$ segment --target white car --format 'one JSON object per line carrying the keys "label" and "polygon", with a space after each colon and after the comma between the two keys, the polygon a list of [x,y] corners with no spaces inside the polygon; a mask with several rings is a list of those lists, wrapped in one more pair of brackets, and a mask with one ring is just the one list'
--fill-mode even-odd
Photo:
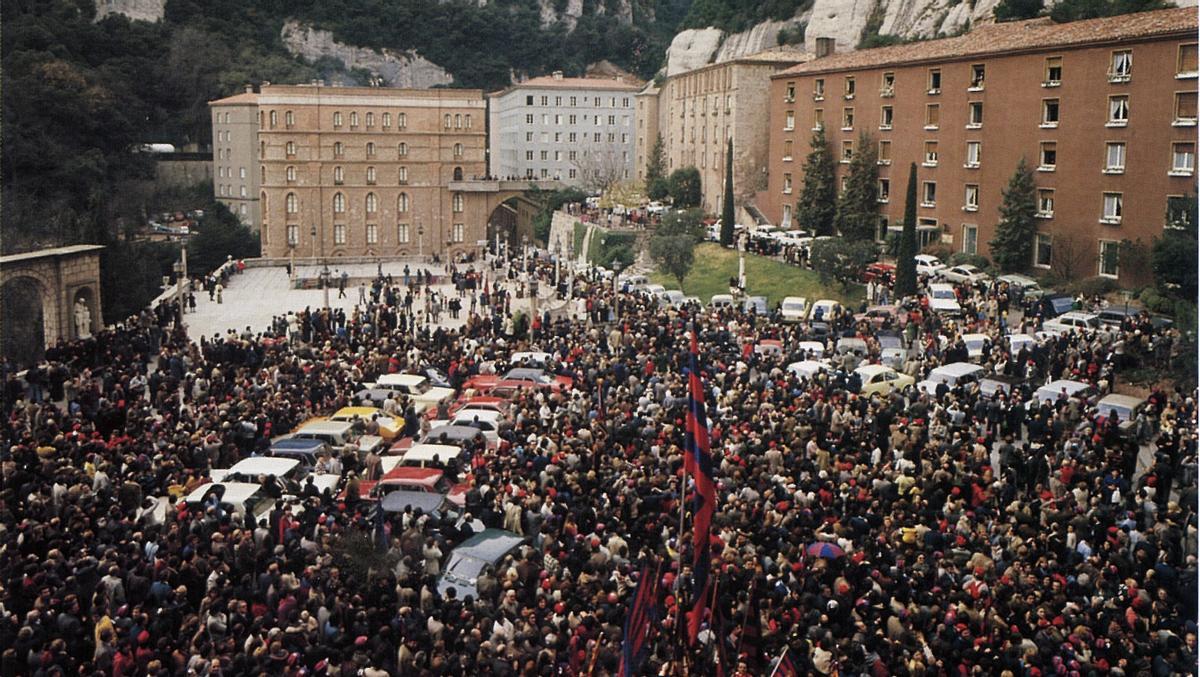
{"label": "white car", "polygon": [[801,378],[812,379],[818,374],[830,371],[831,368],[827,361],[807,360],[792,363],[787,366],[787,371]]}
{"label": "white car", "polygon": [[433,387],[427,377],[421,375],[407,374],[386,374],[379,377],[375,384],[368,384],[367,388],[387,389],[410,398],[419,414],[429,407],[436,407],[441,401],[448,401],[455,395],[455,391],[450,388]]}
{"label": "white car", "polygon": [[655,201],[649,203],[646,208],[648,213],[658,215],[665,213],[666,209],[665,205],[660,202]]}
{"label": "white car", "polygon": [[811,359],[825,356],[826,351],[826,347],[824,343],[819,341],[801,341],[796,344],[796,353],[806,355]]}
{"label": "white car", "polygon": [[477,410],[459,411],[451,420],[450,425],[472,427],[481,431],[487,441],[492,445],[498,444],[499,440],[498,436],[500,427],[503,421],[503,415],[500,411]]}
{"label": "white car", "polygon": [[991,337],[985,334],[973,333],[961,335],[967,350],[970,361],[977,361],[985,358],[985,347],[990,347]]}
{"label": "white car", "polygon": [[1022,348],[1027,348],[1031,350],[1037,343],[1037,338],[1028,334],[1017,333],[1010,334],[1005,337],[1007,339],[1009,352],[1014,356],[1019,353]]}
{"label": "white car", "polygon": [[780,306],[780,312],[781,320],[786,323],[797,323],[802,321],[806,318],[808,309],[808,303],[806,297],[800,297],[790,296],[784,298]]}
{"label": "white car", "polygon": [[1062,335],[1073,332],[1080,332],[1097,331],[1102,327],[1097,314],[1076,311],[1072,311],[1043,322],[1042,332]]}
{"label": "white car", "polygon": [[665,286],[658,284],[647,284],[642,289],[643,292],[652,296],[659,298],[666,290]]}
{"label": "white car", "polygon": [[957,294],[952,285],[944,283],[934,283],[929,285],[930,289],[929,296],[929,308],[935,312],[956,317],[961,314],[961,308],[957,298]]}
{"label": "white car", "polygon": [[969,264],[965,264],[944,269],[940,271],[940,277],[944,280],[951,282],[975,285],[986,283],[990,278],[990,276],[975,266]]}
{"label": "white car", "polygon": [[925,254],[919,254],[914,257],[916,264],[916,271],[919,276],[936,277],[938,273],[946,267],[936,256]]}
{"label": "white car", "polygon": [[938,367],[930,371],[925,380],[917,383],[917,387],[921,392],[931,396],[936,395],[937,385],[944,383],[952,389],[958,386],[967,384],[978,380],[986,373],[983,367],[974,364],[958,362]]}
{"label": "white car", "polygon": [[841,309],[840,303],[834,300],[822,299],[813,303],[809,312],[809,319],[813,321],[818,321],[831,322],[834,317]]}
{"label": "white car", "polygon": [[678,290],[667,290],[660,295],[662,302],[669,306],[677,309],[682,307],[686,301],[686,297],[682,291]]}

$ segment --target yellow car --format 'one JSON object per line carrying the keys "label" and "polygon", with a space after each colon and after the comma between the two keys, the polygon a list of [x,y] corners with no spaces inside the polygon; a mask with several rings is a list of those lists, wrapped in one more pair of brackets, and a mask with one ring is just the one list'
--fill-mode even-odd
{"label": "yellow car", "polygon": [[859,375],[862,384],[860,392],[867,397],[873,394],[885,395],[894,392],[903,390],[914,385],[915,379],[908,375],[901,373],[885,365],[875,364],[867,364],[859,367],[854,371]]}
{"label": "yellow car", "polygon": [[377,421],[379,428],[378,435],[388,444],[392,443],[402,431],[404,426],[403,420],[393,418],[378,408],[372,407],[344,407],[333,414],[330,420],[342,422],[351,422],[356,418],[364,422],[370,421],[373,416],[377,416]]}

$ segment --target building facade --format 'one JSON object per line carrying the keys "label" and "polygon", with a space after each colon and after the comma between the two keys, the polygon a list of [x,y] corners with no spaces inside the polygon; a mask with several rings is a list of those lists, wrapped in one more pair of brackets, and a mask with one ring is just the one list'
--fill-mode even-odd
{"label": "building facade", "polygon": [[724,187],[726,140],[733,138],[735,203],[740,205],[765,187],[769,137],[764,112],[768,107],[770,76],[778,71],[808,59],[809,55],[793,50],[776,49],[670,76],[657,87],[644,90],[638,98],[639,110],[644,116],[637,124],[637,176],[643,178],[656,138],[661,134],[664,144],[667,174],[682,167],[695,166],[700,173],[704,208],[711,212],[719,211]]}
{"label": "building facade", "polygon": [[481,193],[454,190],[486,172],[485,102],[479,90],[437,89],[344,88],[313,85],[285,86],[264,85],[258,95],[258,137],[256,143],[260,188],[262,249],[264,257],[383,257],[424,256],[474,251],[485,236],[490,209]]}
{"label": "building facade", "polygon": [[1149,246],[1195,189],[1197,58],[1197,22],[1194,8],[1165,10],[1062,24],[1043,19],[982,26],[960,37],[827,56],[773,75],[770,96],[770,177],[759,205],[772,222],[805,228],[791,218],[803,184],[803,165],[814,129],[824,128],[841,183],[863,133],[876,148],[879,168],[880,238],[902,221],[910,162],[918,165],[918,228],[922,244],[941,241],[957,252],[988,254],[1005,188],[1023,157],[1037,183],[1038,227],[1030,265],[1080,277],[1103,275],[1130,285],[1146,279],[1144,266],[1121,266],[1118,254],[1124,240]]}
{"label": "building facade", "polygon": [[618,78],[568,78],[558,71],[551,75],[535,78],[489,95],[489,154],[490,174],[494,176],[558,180],[566,184],[587,188],[601,188],[632,177],[634,165],[634,98],[642,83]]}
{"label": "building facade", "polygon": [[216,199],[227,206],[245,224],[257,233],[260,229],[261,217],[259,200],[260,194],[260,175],[256,151],[258,130],[258,95],[248,87],[246,92],[209,103],[213,117],[212,131],[213,135],[212,180]]}

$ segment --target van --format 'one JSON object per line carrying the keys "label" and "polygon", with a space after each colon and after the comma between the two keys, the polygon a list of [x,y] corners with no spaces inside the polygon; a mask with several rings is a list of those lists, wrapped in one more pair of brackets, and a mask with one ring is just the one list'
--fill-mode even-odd
{"label": "van", "polygon": [[809,313],[809,320],[816,321],[831,322],[837,314],[839,314],[842,308],[841,304],[833,300],[823,299],[814,302],[811,307]]}
{"label": "van", "polygon": [[710,308],[718,310],[722,310],[734,307],[734,301],[732,295],[726,294],[716,294],[711,297]]}
{"label": "van", "polygon": [[234,482],[211,482],[199,486],[184,498],[183,503],[190,509],[198,509],[211,496],[215,496],[219,505],[240,520],[248,514],[254,517],[255,521],[266,517],[274,506],[276,500],[266,495],[258,483]]}
{"label": "van", "polygon": [[967,385],[980,379],[985,374],[985,369],[978,365],[961,362],[957,362],[935,368],[930,372],[926,378],[917,384],[918,390],[929,395],[936,395],[938,385],[944,383],[952,390],[957,387]]}
{"label": "van", "polygon": [[789,323],[796,323],[801,322],[806,318],[808,309],[807,299],[803,297],[789,296],[784,298],[780,305],[780,315],[782,322]]}

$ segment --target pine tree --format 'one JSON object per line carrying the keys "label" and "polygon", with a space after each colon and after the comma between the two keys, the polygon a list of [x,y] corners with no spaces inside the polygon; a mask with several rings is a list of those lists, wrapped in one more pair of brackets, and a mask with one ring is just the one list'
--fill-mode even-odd
{"label": "pine tree", "polygon": [[665,174],[666,159],[662,135],[658,133],[647,164],[645,180],[647,195],[653,200],[662,200],[669,194],[669,183]]}
{"label": "pine tree", "polygon": [[916,162],[911,163],[906,193],[904,217],[897,262],[897,267],[895,287],[895,294],[898,299],[916,294],[917,289],[917,280],[915,256],[917,252],[917,236],[916,232],[917,210],[917,173]]}
{"label": "pine tree", "polygon": [[804,170],[803,186],[796,207],[796,217],[799,226],[812,231],[817,235],[832,235],[836,202],[836,193],[833,161],[823,129],[819,127],[813,134],[811,141],[811,150],[806,159]]}
{"label": "pine tree", "polygon": [[733,244],[734,234],[734,221],[735,217],[733,193],[734,189],[733,180],[733,153],[732,136],[727,141],[724,190],[720,235],[720,243],[724,246],[729,246]]}
{"label": "pine tree", "polygon": [[1018,271],[1027,267],[1031,261],[1033,243],[1036,236],[1036,187],[1033,175],[1023,156],[1002,195],[999,220],[996,226],[994,238],[989,242],[992,260],[1004,271]]}
{"label": "pine tree", "polygon": [[838,200],[835,218],[835,226],[844,238],[853,241],[874,241],[878,220],[878,170],[876,149],[872,138],[864,132],[859,136],[858,145],[852,157],[846,183],[846,188]]}

